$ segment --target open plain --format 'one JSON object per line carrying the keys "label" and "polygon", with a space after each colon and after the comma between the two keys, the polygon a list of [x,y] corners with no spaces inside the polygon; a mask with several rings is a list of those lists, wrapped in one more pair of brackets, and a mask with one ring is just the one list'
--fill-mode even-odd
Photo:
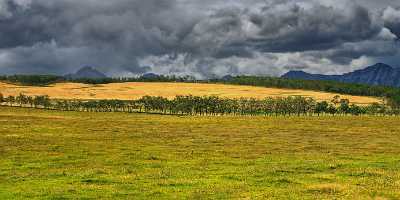
{"label": "open plain", "polygon": [[397,117],[328,117],[236,117],[232,116],[218,117],[173,116],[163,115],[116,113],[90,113],[50,111],[22,108],[0,107],[0,199],[175,199],[179,198],[192,199],[400,199],[400,128]]}

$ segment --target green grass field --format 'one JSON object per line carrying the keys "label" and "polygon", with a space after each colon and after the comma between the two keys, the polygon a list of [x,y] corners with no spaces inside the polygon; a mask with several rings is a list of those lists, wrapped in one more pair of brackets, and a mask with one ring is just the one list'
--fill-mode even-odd
{"label": "green grass field", "polygon": [[271,117],[185,117],[139,114],[62,112],[0,107],[0,199],[400,199],[400,134],[399,117]]}

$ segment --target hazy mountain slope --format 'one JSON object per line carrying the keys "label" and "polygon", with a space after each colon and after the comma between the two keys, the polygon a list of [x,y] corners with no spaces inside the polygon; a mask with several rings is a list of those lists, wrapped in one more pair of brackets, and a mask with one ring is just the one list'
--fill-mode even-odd
{"label": "hazy mountain slope", "polygon": [[372,85],[380,85],[389,86],[400,87],[400,69],[392,67],[388,65],[382,63],[378,63],[374,65],[367,67],[363,69],[341,75],[330,75],[312,74],[301,71],[291,71],[283,75],[282,78],[294,79],[313,80],[328,80],[344,82],[349,83],[358,83]]}
{"label": "hazy mountain slope", "polygon": [[76,73],[72,74],[65,75],[64,77],[68,79],[82,79],[86,78],[91,79],[96,79],[107,78],[107,76],[106,75],[91,67],[87,66],[86,66],[77,71]]}

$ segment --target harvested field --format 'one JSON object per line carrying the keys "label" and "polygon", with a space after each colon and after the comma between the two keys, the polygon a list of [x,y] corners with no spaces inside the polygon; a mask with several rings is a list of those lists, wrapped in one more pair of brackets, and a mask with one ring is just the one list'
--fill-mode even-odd
{"label": "harvested field", "polygon": [[[145,95],[154,96],[161,96],[169,98],[173,98],[177,95],[209,96],[214,95],[222,97],[237,98],[243,97],[248,98],[252,97],[260,99],[268,97],[278,97],[297,96],[312,97],[320,101],[325,100],[329,101],[337,94],[331,93],[312,91],[285,89],[270,88],[247,86],[216,84],[186,83],[146,83],[132,82],[130,83],[116,83],[96,85],[92,85],[76,83],[59,83],[45,87],[24,86],[20,86],[4,83],[0,83],[0,93],[6,95],[17,95],[20,93],[31,96],[38,95],[48,95],[52,98],[63,99],[117,99],[126,100],[137,99]],[[351,103],[362,104],[368,104],[382,101],[374,97],[369,97],[345,95],[339,95],[343,98],[349,99]]]}

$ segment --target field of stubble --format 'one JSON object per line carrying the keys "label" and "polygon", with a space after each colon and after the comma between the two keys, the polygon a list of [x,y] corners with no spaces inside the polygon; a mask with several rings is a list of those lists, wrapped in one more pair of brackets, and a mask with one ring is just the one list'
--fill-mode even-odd
{"label": "field of stubble", "polygon": [[[114,99],[127,100],[138,99],[146,95],[151,96],[160,96],[172,99],[177,95],[209,96],[213,95],[230,98],[242,98],[240,97],[262,99],[268,97],[278,97],[297,96],[312,97],[319,101],[325,100],[329,101],[337,94],[333,93],[299,90],[270,88],[234,85],[214,84],[188,83],[134,83],[118,83],[94,85],[75,83],[59,83],[45,87],[21,86],[10,84],[0,82],[0,93],[6,96],[11,95],[16,96],[22,93],[29,96],[44,95],[48,95],[52,98],[61,99]],[[382,101],[380,99],[373,97],[356,96],[346,95],[339,95],[345,99],[349,99],[351,103],[360,104],[369,104]]]}

